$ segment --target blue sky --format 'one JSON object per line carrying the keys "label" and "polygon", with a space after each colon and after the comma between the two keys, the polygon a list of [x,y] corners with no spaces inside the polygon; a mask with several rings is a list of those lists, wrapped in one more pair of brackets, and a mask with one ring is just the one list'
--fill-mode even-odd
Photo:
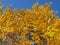
{"label": "blue sky", "polygon": [[[36,1],[36,0],[0,0],[1,1],[2,1],[3,5],[3,9],[8,5],[12,6],[11,7],[11,9],[17,8],[18,9],[25,8],[26,10],[26,8],[30,9],[32,6]],[[39,4],[39,5],[43,5],[47,2],[52,2],[51,9],[54,11],[58,11],[58,13],[56,14],[59,18],[60,16],[60,5],[59,7],[60,3],[60,0],[38,0]]]}

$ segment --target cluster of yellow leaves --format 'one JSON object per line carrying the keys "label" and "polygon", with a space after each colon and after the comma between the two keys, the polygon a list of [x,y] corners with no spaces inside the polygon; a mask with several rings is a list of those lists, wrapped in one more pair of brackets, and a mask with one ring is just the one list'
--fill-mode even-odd
{"label": "cluster of yellow leaves", "polygon": [[[38,45],[44,45],[45,41],[47,44],[47,45],[51,44],[49,45],[59,45],[60,43],[59,44],[60,36],[59,37],[60,33],[57,32],[60,32],[60,22],[59,18],[56,17],[54,13],[50,8],[50,3],[49,5],[47,4],[42,6],[37,5],[33,5],[32,8],[33,9],[24,9],[18,10],[16,9],[12,10],[8,7],[7,6],[5,12],[2,12],[1,16],[0,14],[0,37],[4,42],[8,39],[5,38],[7,38],[6,35],[8,35],[9,36],[11,41],[16,43],[14,44],[17,45],[21,45],[19,44],[24,45],[32,45],[36,43]],[[16,34],[19,39],[18,42],[16,39],[13,35]],[[30,34],[27,36],[26,38],[26,34]],[[6,44],[7,45],[9,44],[7,44],[8,42],[7,40]],[[56,41],[57,39],[57,43]],[[58,31],[55,31],[56,30]],[[52,41],[54,42],[51,42]]]}

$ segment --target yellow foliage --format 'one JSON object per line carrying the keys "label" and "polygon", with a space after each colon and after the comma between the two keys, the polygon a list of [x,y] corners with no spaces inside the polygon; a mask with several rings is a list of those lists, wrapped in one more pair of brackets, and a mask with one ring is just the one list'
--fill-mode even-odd
{"label": "yellow foliage", "polygon": [[[44,5],[40,6],[38,5],[34,5],[33,4],[32,9],[24,9],[18,10],[16,9],[12,10],[8,7],[10,6],[6,7],[6,10],[4,14],[3,12],[0,16],[0,37],[3,41],[3,43],[6,39],[7,41],[6,43],[8,43],[8,38],[7,40],[6,37],[7,39],[6,35],[8,35],[9,36],[11,41],[16,43],[14,44],[17,45],[21,45],[19,44],[24,45],[30,45],[35,44],[39,45],[42,44],[43,45],[45,42],[49,45],[47,42],[51,43],[49,44],[52,45],[50,44],[55,45],[52,43],[51,42],[53,39],[55,44],[56,43],[58,45],[59,45],[59,42],[58,42],[60,39],[60,30],[59,32],[60,28],[60,21],[58,17],[57,19],[54,13],[50,8],[50,5]],[[54,30],[58,30],[59,31],[54,31]],[[58,40],[57,41],[57,42],[54,41]],[[2,11],[4,11],[3,9]],[[55,39],[57,40],[54,40]]]}

